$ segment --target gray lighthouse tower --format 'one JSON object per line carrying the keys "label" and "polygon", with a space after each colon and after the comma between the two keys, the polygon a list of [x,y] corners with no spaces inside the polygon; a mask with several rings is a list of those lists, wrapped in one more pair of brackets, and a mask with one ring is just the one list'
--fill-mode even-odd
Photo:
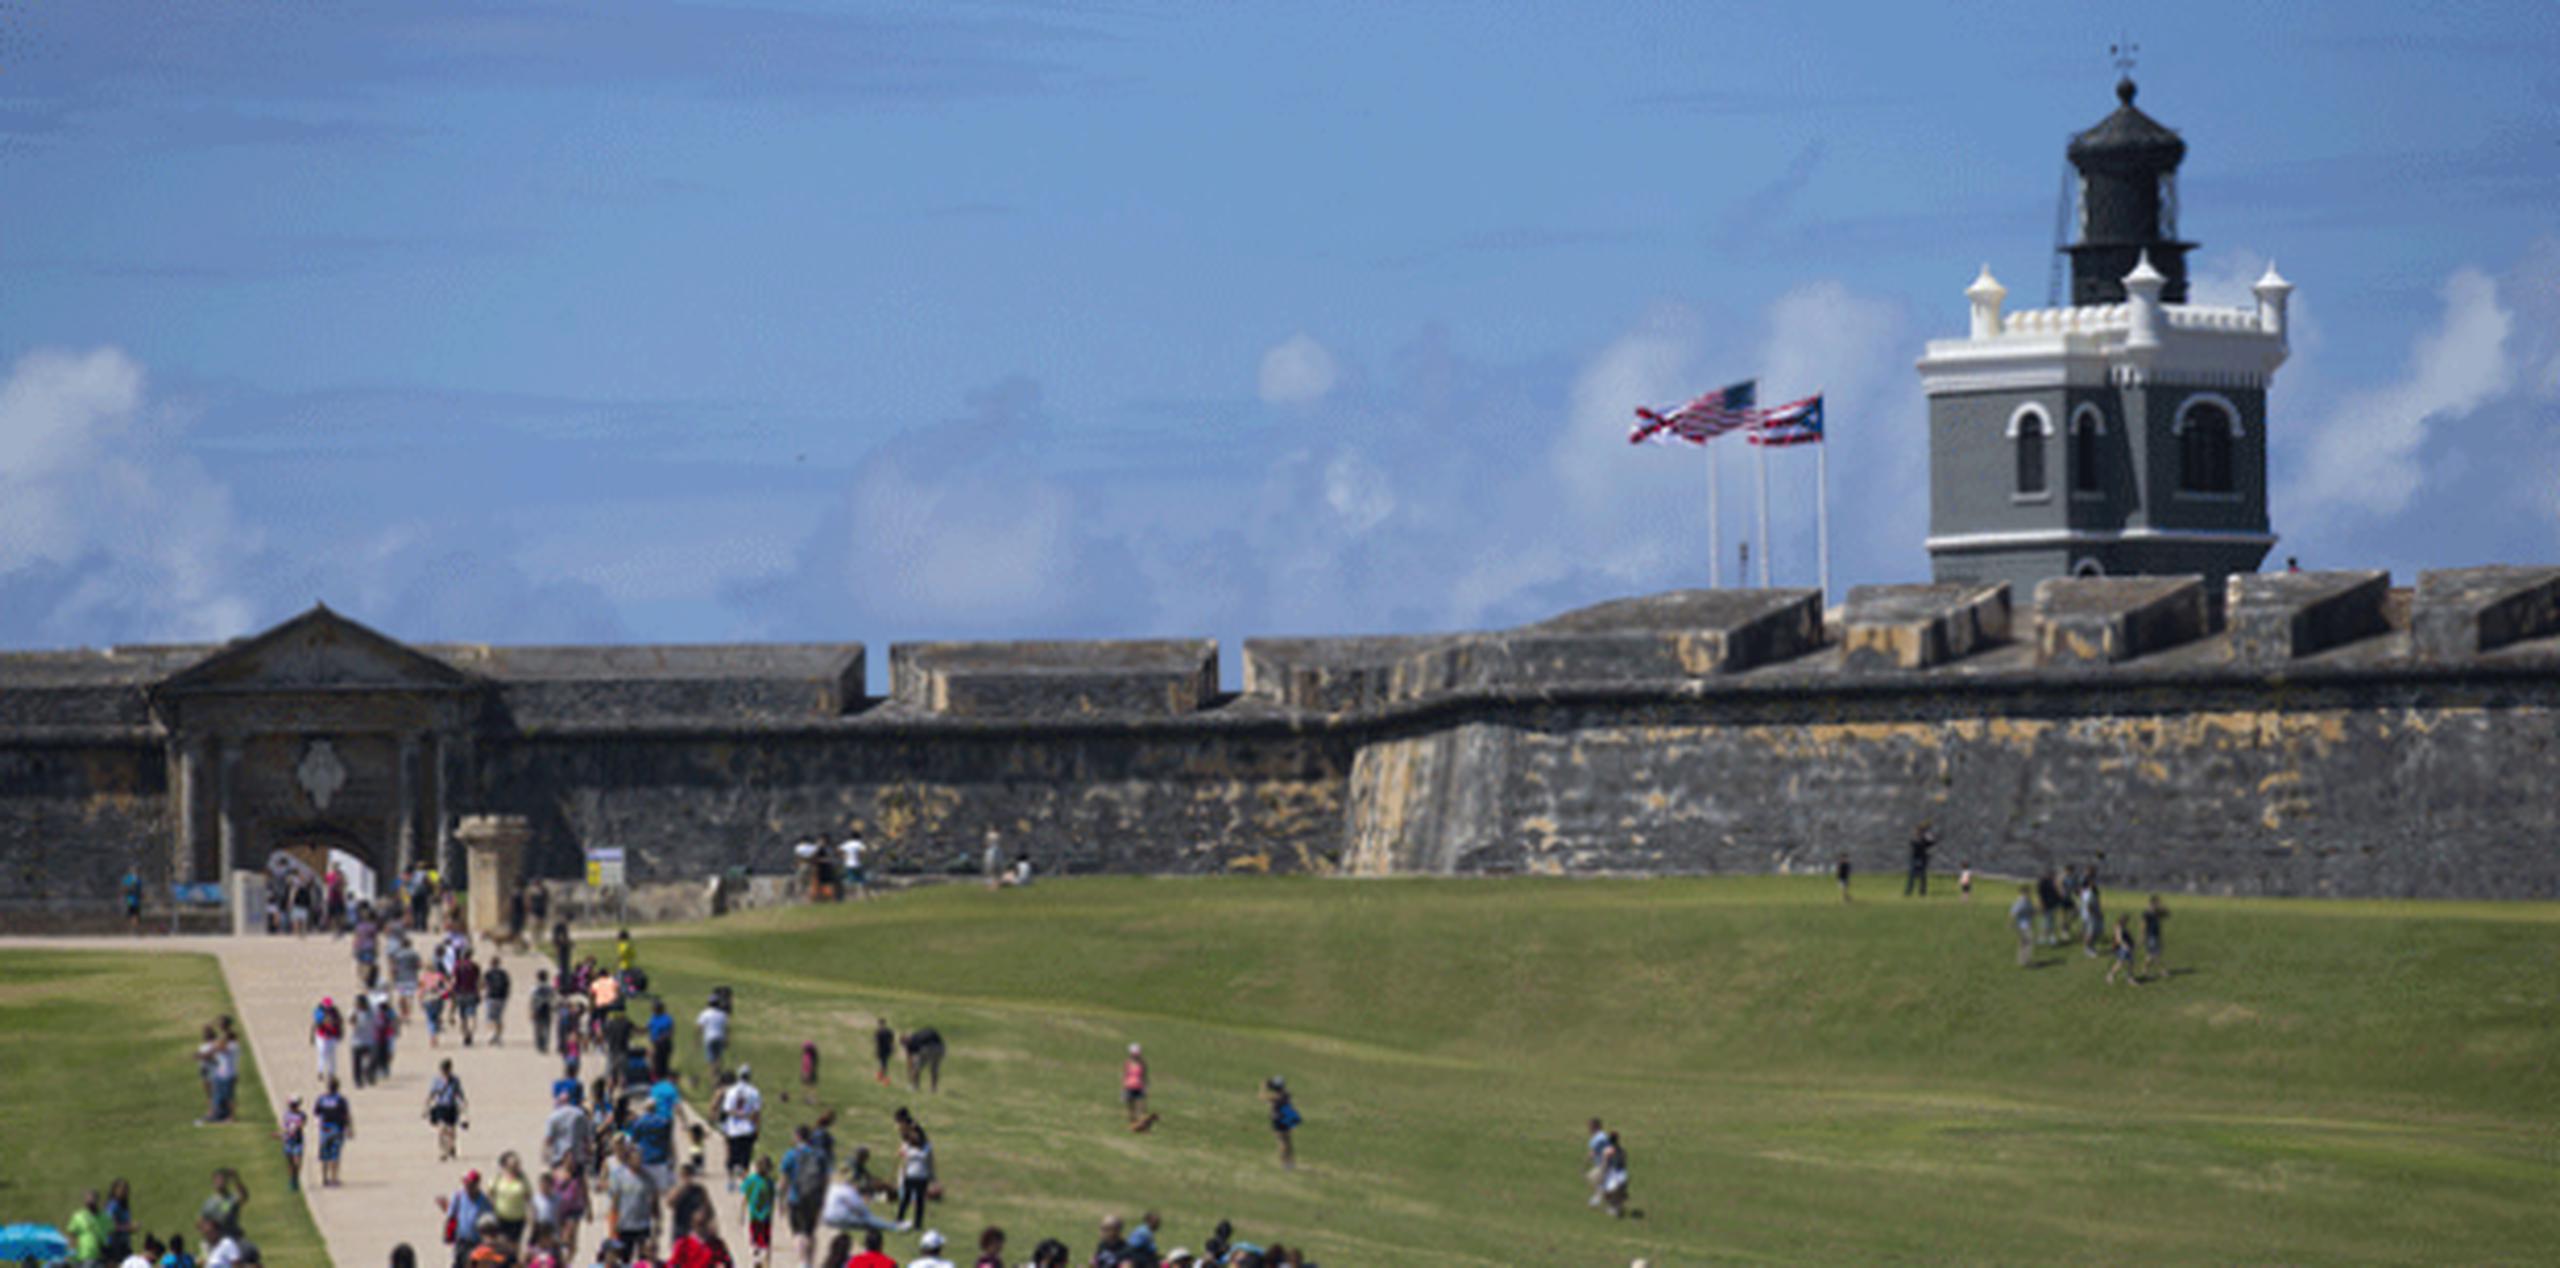
{"label": "gray lighthouse tower", "polygon": [[1931,341],[1918,365],[1930,406],[1931,520],[1927,544],[1936,580],[2007,581],[2022,594],[2051,576],[2200,572],[2215,586],[2229,573],[2254,571],[2275,542],[2267,514],[2267,389],[2287,353],[2286,312],[2291,287],[2270,267],[2256,285],[2254,308],[2189,304],[2185,255],[2195,245],[2177,238],[2176,171],[2186,152],[2183,140],[2134,106],[2135,86],[2129,78],[2117,85],[2118,109],[2071,141],[2067,155],[2079,174],[2079,240],[2070,246],[2071,306],[2053,309],[2005,312],[2006,292],[1986,266],[1965,293],[1972,313],[1967,338]]}

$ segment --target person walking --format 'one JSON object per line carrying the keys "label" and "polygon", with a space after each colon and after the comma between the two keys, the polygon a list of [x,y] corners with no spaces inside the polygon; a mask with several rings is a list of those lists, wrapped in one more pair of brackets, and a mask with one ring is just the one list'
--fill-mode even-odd
{"label": "person walking", "polygon": [[783,1204],[789,1228],[796,1240],[801,1268],[812,1268],[816,1233],[830,1181],[831,1161],[811,1143],[811,1128],[803,1123],[795,1128],[793,1146],[783,1155],[780,1165]]}
{"label": "person walking", "polygon": [[289,1189],[301,1190],[301,1171],[306,1145],[308,1118],[304,1111],[302,1099],[296,1096],[288,1098],[285,1112],[281,1118],[278,1137],[283,1153]]}
{"label": "person walking", "polygon": [[389,963],[393,992],[400,1018],[404,1023],[409,1019],[420,988],[422,957],[405,931],[395,926],[387,938],[386,957]]}
{"label": "person walking", "polygon": [[723,1067],[728,1050],[731,1014],[717,995],[708,1000],[696,1019],[698,1038],[705,1060],[704,1071],[714,1078]]}
{"label": "person walking", "polygon": [[671,1073],[675,1021],[667,1011],[663,1000],[653,1000],[651,1013],[646,1030],[649,1052],[649,1069],[653,1080],[662,1081],[668,1079]]}
{"label": "person walking", "polygon": [[465,1047],[473,1046],[475,1041],[477,1016],[481,1005],[482,969],[473,956],[471,948],[466,944],[456,947],[450,974],[449,993],[454,1022]]}
{"label": "person walking", "polygon": [[453,1194],[435,1200],[445,1217],[444,1240],[453,1247],[453,1263],[458,1267],[467,1264],[480,1245],[485,1225],[492,1215],[490,1197],[482,1185],[481,1172],[471,1168],[461,1177],[460,1186]]}
{"label": "person walking", "polygon": [[730,1191],[736,1191],[751,1169],[764,1108],[762,1093],[752,1081],[752,1066],[742,1064],[735,1077],[715,1105],[726,1146],[725,1168]]}
{"label": "person walking", "polygon": [[2107,927],[2095,868],[2093,867],[2083,876],[2077,897],[2078,907],[2084,932],[2084,953],[2092,957],[2099,954],[2098,947]]}
{"label": "person walking", "polygon": [[1121,1093],[1130,1131],[1142,1131],[1153,1125],[1154,1117],[1147,1108],[1149,1073],[1141,1045],[1133,1043],[1128,1046],[1121,1079]]}
{"label": "person walking", "polygon": [[2162,971],[2163,924],[2170,914],[2159,895],[2155,894],[2150,897],[2149,904],[2142,912],[2143,943],[2145,958],[2143,969],[2144,974],[2158,974]]}
{"label": "person walking", "polygon": [[439,1162],[452,1161],[457,1157],[456,1134],[468,1109],[467,1096],[449,1058],[440,1063],[439,1072],[426,1093],[425,1116],[437,1133]]}
{"label": "person walking", "polygon": [[314,1047],[318,1078],[324,1082],[336,1078],[338,1053],[345,1030],[344,1018],[332,997],[324,997],[314,1009],[309,1029],[309,1038]]}
{"label": "person walking", "polygon": [[1936,838],[1931,824],[1924,821],[1917,826],[1909,843],[1909,858],[1904,897],[1927,897],[1929,855],[1936,845]]}
{"label": "person walking", "polygon": [[911,1092],[921,1090],[920,1082],[929,1074],[932,1091],[938,1094],[940,1070],[945,1053],[944,1040],[936,1028],[928,1026],[909,1032],[903,1041],[907,1056],[907,1071],[910,1081]]}
{"label": "person walking", "polygon": [[2035,941],[2034,924],[2037,907],[2034,886],[2021,884],[2018,891],[2018,896],[2011,906],[2009,914],[2018,938],[2017,963],[2021,968],[2031,965]]}
{"label": "person walking", "polygon": [[340,1090],[339,1080],[333,1076],[326,1081],[325,1091],[313,1104],[313,1115],[319,1126],[322,1186],[333,1188],[341,1184],[341,1162],[345,1145],[355,1134],[351,1106]]}
{"label": "person walking", "polygon": [[486,1017],[492,1046],[502,1046],[505,1010],[512,991],[512,979],[501,958],[494,956],[483,978],[483,991],[486,1002]]}
{"label": "person walking", "polygon": [[351,1075],[355,1086],[360,1089],[369,1086],[374,1080],[374,1058],[380,1039],[380,1023],[367,997],[361,994],[356,997],[354,1012],[349,1022],[351,1043],[350,1054]]}
{"label": "person walking", "polygon": [[1588,1205],[1596,1209],[1604,1204],[1604,1198],[1601,1184],[1609,1135],[1599,1117],[1589,1119],[1586,1141],[1586,1155],[1585,1182],[1591,1189]]}
{"label": "person walking", "polygon": [[1295,1169],[1293,1134],[1303,1120],[1283,1077],[1275,1074],[1266,1081],[1261,1094],[1269,1108],[1271,1128],[1278,1142],[1280,1163],[1285,1169]]}
{"label": "person walking", "polygon": [[538,969],[536,982],[528,997],[529,1025],[537,1053],[547,1055],[551,1052],[550,1041],[557,997],[549,970]]}
{"label": "person walking", "polygon": [[1614,1218],[1625,1219],[1630,1189],[1630,1176],[1628,1155],[1620,1133],[1611,1130],[1603,1157],[1601,1187],[1604,1206]]}
{"label": "person walking", "polygon": [[531,1211],[535,1185],[525,1173],[519,1154],[507,1150],[498,1160],[498,1175],[489,1185],[490,1210],[497,1222],[499,1233],[513,1243],[523,1242]]}
{"label": "person walking", "polygon": [[888,1086],[890,1078],[890,1064],[896,1049],[897,1036],[885,1017],[877,1017],[872,1037],[877,1067],[876,1081],[883,1086]]}
{"label": "person walking", "polygon": [[2130,916],[2119,918],[2113,932],[2112,960],[2105,980],[2111,985],[2116,982],[2121,972],[2136,987],[2143,984],[2142,977],[2134,971],[2135,945]]}
{"label": "person walking", "polygon": [[738,1187],[741,1198],[741,1217],[748,1230],[750,1257],[756,1268],[767,1268],[772,1258],[772,1224],[777,1195],[774,1164],[770,1155],[760,1156]]}

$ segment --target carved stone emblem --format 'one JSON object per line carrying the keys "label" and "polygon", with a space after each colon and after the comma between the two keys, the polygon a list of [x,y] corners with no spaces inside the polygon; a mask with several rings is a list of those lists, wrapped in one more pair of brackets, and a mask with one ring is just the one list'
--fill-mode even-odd
{"label": "carved stone emblem", "polygon": [[297,780],[318,812],[326,813],[333,795],[347,782],[348,772],[329,739],[315,739],[308,744],[296,771]]}

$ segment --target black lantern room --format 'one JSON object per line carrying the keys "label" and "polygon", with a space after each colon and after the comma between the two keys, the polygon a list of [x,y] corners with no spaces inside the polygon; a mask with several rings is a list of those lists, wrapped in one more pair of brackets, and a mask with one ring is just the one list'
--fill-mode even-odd
{"label": "black lantern room", "polygon": [[2189,295],[2185,254],[2197,244],[2177,239],[2176,171],[2186,152],[2182,138],[2135,107],[2136,84],[2128,77],[2117,84],[2118,109],[2070,142],[2067,155],[2080,177],[2080,240],[2066,249],[2072,260],[2072,304],[2081,305],[2125,303],[2127,296],[2122,280],[2144,255],[2167,280],[2160,297],[2166,303],[2185,303]]}

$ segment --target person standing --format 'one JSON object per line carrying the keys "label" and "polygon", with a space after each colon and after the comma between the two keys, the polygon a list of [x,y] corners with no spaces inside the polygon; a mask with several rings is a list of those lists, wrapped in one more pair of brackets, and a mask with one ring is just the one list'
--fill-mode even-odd
{"label": "person standing", "polygon": [[322,1187],[337,1187],[341,1184],[340,1168],[344,1147],[354,1134],[351,1105],[341,1093],[338,1078],[327,1079],[324,1093],[314,1102],[313,1113],[319,1128]]}
{"label": "person standing", "polygon": [[1121,1092],[1128,1123],[1132,1131],[1144,1130],[1144,1125],[1151,1124],[1152,1116],[1147,1111],[1149,1072],[1140,1044],[1133,1043],[1128,1046],[1121,1079]]}
{"label": "person standing", "polygon": [[209,1226],[208,1241],[214,1236],[237,1237],[241,1231],[241,1216],[251,1196],[249,1188],[236,1170],[226,1167],[212,1172],[213,1192],[199,1208],[199,1224]]}
{"label": "person standing", "polygon": [[395,926],[388,937],[387,956],[390,965],[393,993],[401,1020],[407,1022],[420,989],[422,958],[404,929]]}
{"label": "person standing", "polygon": [[726,1146],[726,1170],[730,1189],[734,1192],[749,1173],[761,1127],[763,1100],[760,1090],[752,1083],[752,1065],[741,1065],[736,1076],[716,1105]]}
{"label": "person standing", "polygon": [[1628,1156],[1620,1134],[1612,1130],[1609,1134],[1602,1164],[1603,1177],[1601,1184],[1604,1205],[1615,1218],[1625,1219],[1630,1188],[1630,1176]]}
{"label": "person standing", "polygon": [[65,1227],[65,1236],[70,1248],[72,1261],[77,1264],[95,1265],[105,1256],[109,1226],[102,1205],[101,1195],[96,1189],[87,1191],[82,1205],[73,1212]]}
{"label": "person standing", "polygon": [[2136,987],[2143,984],[2141,976],[2134,970],[2135,944],[2131,926],[2132,917],[2119,917],[2112,934],[2112,960],[2106,978],[2107,984],[2114,984],[2121,973]]}
{"label": "person standing", "polygon": [[534,1192],[533,1183],[523,1170],[520,1156],[513,1150],[502,1154],[498,1161],[499,1174],[489,1185],[490,1210],[497,1222],[499,1232],[511,1242],[521,1244],[529,1220]]}
{"label": "person standing", "polygon": [[861,837],[861,825],[856,822],[848,826],[848,837],[837,846],[843,876],[838,897],[864,898],[868,896],[868,883],[865,857],[869,849]]}
{"label": "person standing", "polygon": [[1969,902],[1972,896],[1974,874],[1970,861],[1966,860],[1962,863],[1958,879],[1961,900]]}
{"label": "person standing", "polygon": [[888,1085],[890,1064],[896,1048],[896,1034],[884,1017],[877,1017],[872,1037],[877,1067],[876,1081],[883,1086]]}
{"label": "person standing", "polygon": [[626,1144],[616,1152],[608,1169],[606,1185],[611,1207],[614,1236],[635,1254],[643,1252],[654,1234],[658,1190],[639,1160],[636,1149]]}
{"label": "person standing", "polygon": [[217,1026],[212,1032],[209,1074],[211,1103],[209,1122],[232,1122],[236,1113],[236,1092],[239,1074],[239,1051],[237,1038],[224,1026]]}
{"label": "person standing", "polygon": [[1916,891],[1918,896],[1925,898],[1927,893],[1929,855],[1937,843],[1931,824],[1924,821],[1917,826],[1909,844],[1909,860],[1904,897],[1912,897]]}
{"label": "person standing", "polygon": [[574,941],[568,923],[562,919],[553,922],[549,931],[555,960],[555,978],[564,980],[570,975]]}
{"label": "person standing", "polygon": [[355,1086],[360,1089],[373,1083],[374,1057],[380,1038],[380,1024],[368,999],[360,994],[356,997],[354,1013],[349,1025],[352,1041],[350,1060],[351,1073]]}
{"label": "person standing", "polygon": [[130,932],[136,936],[141,935],[141,917],[143,893],[143,882],[137,871],[129,868],[122,878],[120,884],[124,910]]}
{"label": "person standing", "polygon": [[2098,945],[2105,936],[2106,924],[2100,889],[2097,880],[2096,870],[2093,866],[2083,877],[2078,894],[2078,905],[2084,932],[2084,953],[2092,957],[2099,954]]}
{"label": "person standing", "polygon": [[554,1106],[545,1121],[543,1155],[546,1168],[570,1167],[584,1171],[593,1155],[593,1122],[577,1101],[577,1086],[573,1080],[565,1087],[555,1087],[553,1096]]}
{"label": "person standing", "polygon": [[1609,1135],[1599,1117],[1589,1119],[1586,1143],[1586,1162],[1585,1179],[1591,1190],[1588,1205],[1596,1209],[1605,1203],[1601,1184]]}
{"label": "person standing", "polygon": [[[901,1154],[899,1203],[896,1214],[901,1229],[921,1228],[927,1217],[927,1205],[935,1176],[934,1148],[922,1125],[911,1118],[901,1124]],[[908,1215],[912,1204],[913,1216]]]}
{"label": "person standing", "polygon": [[505,1008],[512,993],[512,979],[501,958],[494,956],[483,980],[483,989],[486,1000],[486,1017],[493,1047],[502,1045]]}
{"label": "person standing", "polygon": [[445,1240],[453,1246],[453,1263],[458,1266],[466,1264],[480,1244],[483,1224],[492,1214],[489,1194],[483,1189],[481,1173],[475,1169],[464,1172],[458,1189],[451,1195],[436,1200],[445,1215]]}
{"label": "person standing", "polygon": [[1268,1079],[1261,1093],[1270,1110],[1270,1125],[1278,1141],[1280,1162],[1284,1169],[1294,1169],[1294,1131],[1302,1122],[1302,1116],[1294,1105],[1293,1097],[1282,1076],[1275,1075]]}
{"label": "person standing", "polygon": [[1842,902],[1847,903],[1851,902],[1850,889],[1852,871],[1850,857],[1844,853],[1837,857],[1834,870],[1835,877]]}
{"label": "person standing", "polygon": [[377,985],[380,947],[380,926],[374,918],[370,904],[359,906],[352,930],[351,949],[360,991],[369,992]]}

